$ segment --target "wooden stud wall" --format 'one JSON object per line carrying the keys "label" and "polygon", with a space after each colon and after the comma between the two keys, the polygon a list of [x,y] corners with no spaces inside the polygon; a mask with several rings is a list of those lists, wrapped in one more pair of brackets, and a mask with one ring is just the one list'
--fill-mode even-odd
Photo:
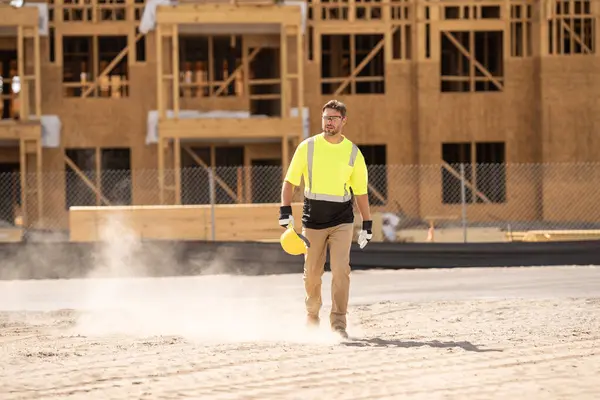
{"label": "wooden stud wall", "polygon": [[[39,120],[42,114],[41,67],[41,55],[40,36],[37,27],[37,11],[31,8],[17,9],[4,5],[0,5],[0,28],[7,29],[12,29],[16,31],[15,39],[17,73],[20,83],[20,90],[15,98],[18,102],[18,116],[16,120],[0,121],[0,140],[7,141],[13,144],[13,148],[18,149],[18,158],[20,173],[21,203],[19,219],[23,227],[32,228],[38,228],[43,227],[44,219],[44,201],[42,175],[42,130]],[[6,76],[13,82],[14,77]]]}

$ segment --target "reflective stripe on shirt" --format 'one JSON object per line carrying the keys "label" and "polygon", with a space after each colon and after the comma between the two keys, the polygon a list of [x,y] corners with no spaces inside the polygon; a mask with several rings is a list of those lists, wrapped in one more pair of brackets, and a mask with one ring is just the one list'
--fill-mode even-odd
{"label": "reflective stripe on shirt", "polygon": [[[327,194],[318,194],[312,192],[312,184],[313,180],[312,171],[314,157],[315,137],[310,137],[307,142],[307,158],[308,180],[308,188],[304,191],[304,196],[309,199],[343,203],[351,200],[351,195],[348,193],[345,182],[344,186],[344,196],[340,196]],[[353,145],[349,160],[349,166],[354,166],[355,161],[359,150],[356,144]]]}

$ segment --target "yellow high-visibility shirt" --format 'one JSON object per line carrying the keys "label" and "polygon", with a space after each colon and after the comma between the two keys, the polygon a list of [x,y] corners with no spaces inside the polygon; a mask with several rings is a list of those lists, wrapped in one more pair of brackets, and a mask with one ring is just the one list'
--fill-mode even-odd
{"label": "yellow high-visibility shirt", "polygon": [[342,223],[352,223],[354,219],[352,207],[352,196],[368,194],[368,176],[366,164],[363,155],[355,144],[345,137],[342,142],[335,144],[329,143],[321,133],[304,140],[300,143],[295,152],[286,174],[285,180],[295,186],[299,186],[303,177],[305,189],[304,194],[305,202],[303,220],[304,226],[315,229],[333,226]]}

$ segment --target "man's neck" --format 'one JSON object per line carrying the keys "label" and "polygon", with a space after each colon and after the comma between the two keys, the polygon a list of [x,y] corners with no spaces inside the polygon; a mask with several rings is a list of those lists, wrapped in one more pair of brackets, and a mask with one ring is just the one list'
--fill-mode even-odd
{"label": "man's neck", "polygon": [[324,132],[322,132],[323,137],[329,142],[333,144],[338,144],[342,142],[344,138],[342,134],[340,133],[338,133],[332,136],[327,134]]}

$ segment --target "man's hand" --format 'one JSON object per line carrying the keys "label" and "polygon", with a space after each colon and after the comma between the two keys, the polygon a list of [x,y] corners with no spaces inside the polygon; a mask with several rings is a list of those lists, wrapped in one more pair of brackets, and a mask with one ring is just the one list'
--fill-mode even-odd
{"label": "man's hand", "polygon": [[363,221],[361,230],[359,234],[357,242],[362,250],[372,238],[372,220],[366,220],[368,221]]}
{"label": "man's hand", "polygon": [[280,207],[279,220],[279,225],[284,228],[287,228],[290,224],[294,227],[294,223],[292,213],[292,207],[290,206],[282,206]]}

